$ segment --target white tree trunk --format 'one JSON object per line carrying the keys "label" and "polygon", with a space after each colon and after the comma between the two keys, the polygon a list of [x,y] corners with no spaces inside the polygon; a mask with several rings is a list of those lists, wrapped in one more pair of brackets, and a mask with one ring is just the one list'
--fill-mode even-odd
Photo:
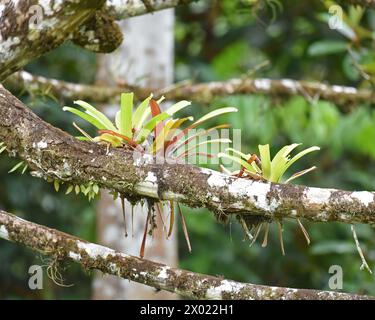
{"label": "white tree trunk", "polygon": [[[126,83],[150,86],[154,88],[162,88],[172,83],[173,79],[174,51],[174,10],[170,9],[155,13],[129,19],[121,23],[121,28],[124,34],[124,43],[114,54],[102,56],[99,61],[98,72],[98,81],[111,85],[125,81]],[[99,202],[97,225],[99,243],[119,251],[138,256],[140,248],[147,215],[147,208],[139,205],[134,208],[134,237],[132,237],[131,224],[131,205],[126,202],[128,237],[124,238],[124,229],[120,201],[114,202],[111,196],[102,191],[102,196]],[[173,294],[166,292],[157,292],[153,289],[140,284],[134,283],[111,276],[97,276],[94,281],[93,299],[162,299],[177,298]],[[161,221],[157,221],[158,227],[154,232],[153,239],[148,236],[146,245],[145,258],[177,267],[177,244],[176,231],[171,239],[166,240],[162,228]],[[112,116],[119,105],[114,106],[106,106],[104,109],[106,113]]]}

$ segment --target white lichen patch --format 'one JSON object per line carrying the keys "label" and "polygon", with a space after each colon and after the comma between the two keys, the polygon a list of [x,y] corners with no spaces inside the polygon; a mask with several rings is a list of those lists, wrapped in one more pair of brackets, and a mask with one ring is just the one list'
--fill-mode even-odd
{"label": "white lichen patch", "polygon": [[0,3],[0,15],[1,17],[6,6],[5,4]]}
{"label": "white lichen patch", "polygon": [[118,267],[115,263],[110,263],[109,266],[110,271],[114,274],[119,272],[119,268]]}
{"label": "white lichen patch", "polygon": [[111,249],[95,244],[90,243],[86,243],[79,241],[77,243],[78,248],[85,251],[92,259],[95,259],[99,257],[106,259],[109,255],[115,255],[115,251]]}
{"label": "white lichen patch", "polygon": [[210,187],[223,187],[227,185],[227,181],[225,176],[221,174],[216,173],[214,173],[208,178],[207,182]]}
{"label": "white lichen patch", "polygon": [[154,161],[154,159],[152,155],[148,154],[143,154],[137,151],[134,151],[133,154],[133,165],[138,167],[143,165],[152,164]]}
{"label": "white lichen patch", "polygon": [[70,251],[68,254],[69,257],[75,261],[80,261],[81,259],[81,255],[77,253]]}
{"label": "white lichen patch", "polygon": [[19,37],[9,37],[7,40],[3,41],[0,42],[0,61],[5,61],[11,58],[11,57],[17,53],[17,45],[20,44],[21,41]]}
{"label": "white lichen patch", "polygon": [[34,80],[34,78],[30,73],[23,71],[22,71],[18,74],[20,74],[20,76],[22,79],[23,80],[27,82],[30,82]]}
{"label": "white lichen patch", "polygon": [[296,92],[298,91],[299,87],[299,86],[298,82],[295,81],[290,79],[283,79],[282,81],[281,79],[281,84],[286,88],[290,90],[295,93]]}
{"label": "white lichen patch", "polygon": [[320,211],[322,212],[318,212],[315,217],[316,220],[321,221],[328,221],[329,216],[326,211]]}
{"label": "white lichen patch", "polygon": [[255,79],[254,81],[254,85],[257,89],[266,90],[270,90],[271,88],[271,81],[268,79]]}
{"label": "white lichen patch", "polygon": [[48,146],[47,142],[46,142],[42,140],[43,141],[39,141],[36,146],[37,148],[41,150],[42,149],[44,149],[48,147]]}
{"label": "white lichen patch", "polygon": [[354,94],[358,93],[357,92],[357,89],[353,87],[348,87],[333,85],[332,88],[333,91],[337,93]]}
{"label": "white lichen patch", "polygon": [[148,172],[146,178],[145,177],[145,182],[157,183],[155,182],[157,182],[157,178],[155,174],[152,172]]}
{"label": "white lichen patch", "polygon": [[368,207],[368,205],[374,201],[374,197],[373,193],[366,191],[356,191],[358,192],[353,192],[351,195],[351,197],[357,200],[362,204],[367,207]]}
{"label": "white lichen patch", "polygon": [[222,280],[219,286],[209,288],[206,293],[206,298],[209,299],[221,300],[223,297],[223,293],[231,293],[236,294],[240,292],[240,290],[244,288],[245,286],[244,284],[238,283],[231,281],[226,280]]}
{"label": "white lichen patch", "polygon": [[167,270],[171,269],[170,268],[169,266],[163,266],[160,271],[157,277],[157,278],[162,279],[167,279],[168,277]]}
{"label": "white lichen patch", "polygon": [[332,193],[330,189],[319,188],[315,188],[311,187],[310,188],[306,188],[303,195],[306,200],[310,203],[321,204],[327,203],[329,200]]}
{"label": "white lichen patch", "polygon": [[349,220],[351,218],[350,215],[349,215],[345,213],[340,213],[339,216],[340,220],[343,221]]}
{"label": "white lichen patch", "polygon": [[263,210],[267,212],[273,212],[277,209],[280,204],[276,199],[268,199],[267,195],[271,190],[271,184],[269,183],[260,182],[243,179],[237,179],[232,181],[229,185],[228,192],[233,196],[237,198],[243,198],[253,203],[256,208]]}
{"label": "white lichen patch", "polygon": [[9,240],[9,234],[5,226],[3,225],[1,225],[0,228],[0,238],[2,238],[8,240]]}

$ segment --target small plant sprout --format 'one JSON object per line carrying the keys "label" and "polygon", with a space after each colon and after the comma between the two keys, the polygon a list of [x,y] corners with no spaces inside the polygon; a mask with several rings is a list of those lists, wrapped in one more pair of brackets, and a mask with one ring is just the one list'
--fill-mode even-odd
{"label": "small plant sprout", "polygon": [[[219,153],[217,157],[229,159],[240,165],[239,171],[230,172],[225,167],[221,166],[223,172],[228,174],[247,179],[260,180],[276,183],[289,183],[295,179],[315,169],[315,166],[309,168],[295,173],[285,180],[284,176],[287,170],[297,161],[307,154],[321,149],[316,146],[311,147],[304,150],[291,157],[291,152],[301,144],[293,144],[285,146],[279,150],[271,161],[270,149],[268,144],[258,146],[259,152],[259,157],[255,154],[245,154],[237,150],[230,148],[226,149],[226,153]],[[258,217],[245,217],[237,216],[246,234],[250,241],[250,246],[255,242],[260,232],[263,225],[265,225],[265,232],[262,247],[266,247],[268,242],[269,224],[272,220],[268,218]],[[279,237],[282,254],[285,255],[282,233],[283,231],[281,219],[276,221],[279,232]],[[297,219],[298,224],[306,240],[307,244],[310,244],[310,239],[306,230],[299,219]],[[254,237],[252,234],[254,231]]]}
{"label": "small plant sprout", "polygon": [[19,162],[8,171],[8,173],[12,173],[17,171],[18,169],[22,168],[21,173],[22,174],[24,174],[26,171],[28,167],[28,165],[23,162],[25,161],[21,161]]}
{"label": "small plant sprout", "polygon": [[[74,101],[80,108],[66,107],[62,109],[74,114],[97,128],[98,136],[92,137],[74,122],[73,126],[82,134],[78,139],[107,145],[107,154],[110,147],[151,154],[155,156],[178,160],[187,156],[205,156],[212,159],[215,155],[211,153],[202,153],[197,150],[200,146],[224,143],[230,143],[230,139],[211,139],[199,143],[194,141],[197,137],[207,136],[212,130],[226,128],[230,126],[225,124],[191,133],[192,130],[200,126],[209,120],[223,114],[238,111],[230,107],[217,109],[194,121],[193,117],[173,118],[176,113],[190,105],[189,101],[180,101],[162,111],[160,105],[164,99],[155,100],[152,95],[145,99],[134,109],[134,93],[123,93],[121,97],[120,108],[116,114],[114,122],[96,108],[84,101]],[[186,224],[179,204],[171,201],[155,203],[146,201],[149,208],[140,254],[143,258],[145,248],[145,244],[148,233],[152,234],[155,227],[154,218],[156,214],[160,216],[167,239],[171,235],[175,219],[175,207],[177,207],[189,251],[191,250]],[[124,220],[125,236],[128,236],[124,201],[126,195],[120,195]],[[169,208],[169,229],[165,225],[163,215],[163,203]],[[112,192],[114,199],[118,198],[118,192]]]}
{"label": "small plant sprout", "polygon": [[6,150],[6,146],[5,146],[4,142],[0,142],[0,154],[1,154]]}
{"label": "small plant sprout", "polygon": [[[8,173],[12,173],[17,171],[18,169],[22,168],[21,173],[22,174],[24,174],[28,168],[28,165],[23,162],[25,161],[20,161],[22,162],[19,162],[11,168],[8,172]],[[0,142],[0,155],[5,151],[6,151],[7,148],[4,142]]]}

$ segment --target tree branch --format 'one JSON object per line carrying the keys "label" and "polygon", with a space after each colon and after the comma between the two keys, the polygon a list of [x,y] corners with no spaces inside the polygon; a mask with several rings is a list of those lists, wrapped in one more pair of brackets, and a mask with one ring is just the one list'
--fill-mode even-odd
{"label": "tree branch", "polygon": [[123,37],[120,29],[114,21],[114,19],[120,20],[128,18],[158,11],[165,9],[172,8],[183,4],[187,4],[198,0],[107,0],[105,7],[101,10],[97,12],[93,18],[82,26],[77,32],[75,32],[72,39],[74,43],[91,51],[101,53],[109,53],[118,48],[122,41]]}
{"label": "tree branch", "polygon": [[103,6],[105,0],[92,1],[90,0],[63,0],[58,2],[46,1],[35,1],[21,0],[19,1],[8,1],[0,5],[0,81],[4,80],[7,76],[20,69],[31,60],[36,58],[44,53],[57,47],[67,39],[72,32],[91,18],[97,9]]}
{"label": "tree branch", "polygon": [[375,95],[373,91],[364,89],[360,90],[355,88],[335,85],[328,85],[317,82],[299,81],[288,79],[275,80],[267,79],[235,79],[219,82],[214,82],[195,84],[178,84],[159,90],[154,90],[151,88],[142,88],[130,85],[112,86],[88,85],[77,84],[33,75],[27,72],[23,71],[15,74],[8,78],[5,85],[13,90],[20,90],[48,92],[60,100],[78,100],[78,99],[90,101],[94,99],[98,103],[110,102],[111,100],[116,99],[123,92],[128,90],[134,92],[138,99],[145,99],[151,91],[157,96],[165,95],[168,100],[181,100],[185,99],[192,100],[196,102],[207,103],[211,102],[215,97],[239,94],[264,94],[268,96],[287,97],[295,95],[301,95],[309,100],[322,99],[329,101],[339,106],[341,110],[346,112],[353,106],[363,103],[375,104]]}
{"label": "tree branch", "polygon": [[115,251],[109,248],[92,243],[86,241],[56,230],[21,219],[0,209],[0,238],[18,243],[40,252],[53,257],[59,261],[69,260],[79,263],[86,270],[99,270],[104,273],[117,276],[160,289],[176,293],[188,298],[199,299],[242,299],[268,300],[272,299],[295,300],[362,300],[375,299],[374,297],[346,293],[278,287],[274,287],[244,283],[219,278],[170,267],[162,264],[139,258]]}
{"label": "tree branch", "polygon": [[175,7],[181,5],[191,3],[199,0],[107,0],[106,4],[106,8],[109,14],[113,16],[116,20],[120,20],[131,17],[145,14],[146,13],[152,12]]}
{"label": "tree branch", "polygon": [[20,69],[30,61],[59,46],[67,39],[71,39],[77,44],[89,50],[96,52],[110,52],[117,48],[122,41],[122,35],[118,27],[113,20],[113,15],[118,19],[145,14],[149,12],[174,7],[181,4],[192,2],[194,0],[148,0],[149,6],[145,6],[145,1],[137,0],[107,1],[107,6],[102,8],[106,1],[102,0],[95,1],[89,0],[63,0],[58,2],[50,0],[46,1],[37,0],[33,1],[27,0],[12,1],[7,0],[0,4],[0,82],[11,74]]}
{"label": "tree branch", "polygon": [[8,77],[4,83],[4,86],[14,92],[17,91],[26,91],[32,94],[36,92],[43,94],[49,94],[61,101],[74,100],[82,100],[89,101],[93,99],[98,103],[106,103],[119,98],[117,97],[128,88],[124,87],[92,85],[79,84],[60,80],[47,78],[42,76],[36,76],[25,71],[21,71],[15,73]]}
{"label": "tree branch", "polygon": [[213,211],[218,219],[223,218],[230,214],[236,214],[268,220],[278,218],[304,218],[314,221],[338,221],[348,223],[360,222],[375,225],[375,193],[366,191],[356,192],[302,186],[287,184],[275,184],[233,177],[215,171],[184,164],[174,163],[172,159],[156,158],[146,154],[142,155],[137,152],[131,152],[118,148],[111,148],[107,154],[107,147],[99,144],[79,141],[66,133],[44,122],[7,91],[0,86],[0,141],[4,142],[10,155],[18,156],[27,162],[36,177],[57,179],[74,185],[92,181],[104,188],[115,190],[128,196],[138,198],[147,197],[153,199],[178,201],[192,207],[206,207]]}

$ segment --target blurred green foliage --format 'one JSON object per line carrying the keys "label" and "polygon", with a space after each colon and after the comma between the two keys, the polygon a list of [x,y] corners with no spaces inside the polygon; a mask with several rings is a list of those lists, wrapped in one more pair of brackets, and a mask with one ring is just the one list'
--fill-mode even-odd
{"label": "blurred green foliage", "polygon": [[[222,1],[201,1],[189,7],[181,7],[176,10],[176,81],[191,79],[198,81],[224,80],[229,78],[246,76],[266,60],[270,64],[250,74],[255,77],[289,78],[319,81],[372,88],[372,78],[375,62],[373,53],[375,17],[374,11],[361,12],[344,6],[345,24],[355,33],[354,38],[346,28],[346,34],[329,28],[327,17],[329,7],[334,2],[322,1],[282,1],[282,7],[275,10],[259,1]],[[193,248],[192,255],[187,252],[182,229],[179,233],[180,266],[197,272],[219,275],[236,280],[271,285],[324,289],[328,289],[329,266],[342,265],[344,273],[344,291],[375,295],[374,277],[365,271],[359,271],[361,263],[348,225],[336,223],[304,223],[313,242],[308,248],[296,221],[284,221],[286,257],[281,255],[274,224],[268,246],[264,249],[257,243],[250,249],[241,229],[235,221],[226,226],[216,223],[209,211],[183,208]],[[352,190],[375,190],[375,184],[375,114],[370,105],[354,106],[352,113],[344,114],[333,104],[323,101],[309,101],[299,96],[288,99],[260,96],[233,96],[215,99],[209,106],[194,105],[191,109],[195,117],[221,106],[236,106],[240,111],[220,119],[242,130],[242,149],[246,152],[256,152],[258,144],[270,143],[272,155],[283,145],[302,142],[305,148],[317,144],[323,150],[308,156],[294,167],[294,172],[317,164],[318,169],[295,182],[311,186],[330,187]],[[82,197],[68,196],[54,192],[52,185],[26,175],[6,174],[11,166],[8,159],[4,155],[0,159],[0,207],[27,219],[59,229],[95,242],[95,203],[89,203]],[[2,241],[0,253],[0,298],[74,298],[89,298],[91,293],[90,277],[77,266],[71,265],[63,273],[67,284],[74,283],[73,287],[58,287],[51,281],[45,281],[47,289],[39,292],[27,289],[28,269],[30,265],[43,263],[41,257],[22,247]],[[88,83],[94,81],[96,56],[67,44],[27,66],[27,70],[40,74],[72,81]],[[25,94],[23,98],[44,120],[70,132],[72,118],[59,108],[59,103],[47,97],[29,97]],[[367,260],[374,271],[375,264],[375,240],[373,228],[359,224],[356,229]]]}

